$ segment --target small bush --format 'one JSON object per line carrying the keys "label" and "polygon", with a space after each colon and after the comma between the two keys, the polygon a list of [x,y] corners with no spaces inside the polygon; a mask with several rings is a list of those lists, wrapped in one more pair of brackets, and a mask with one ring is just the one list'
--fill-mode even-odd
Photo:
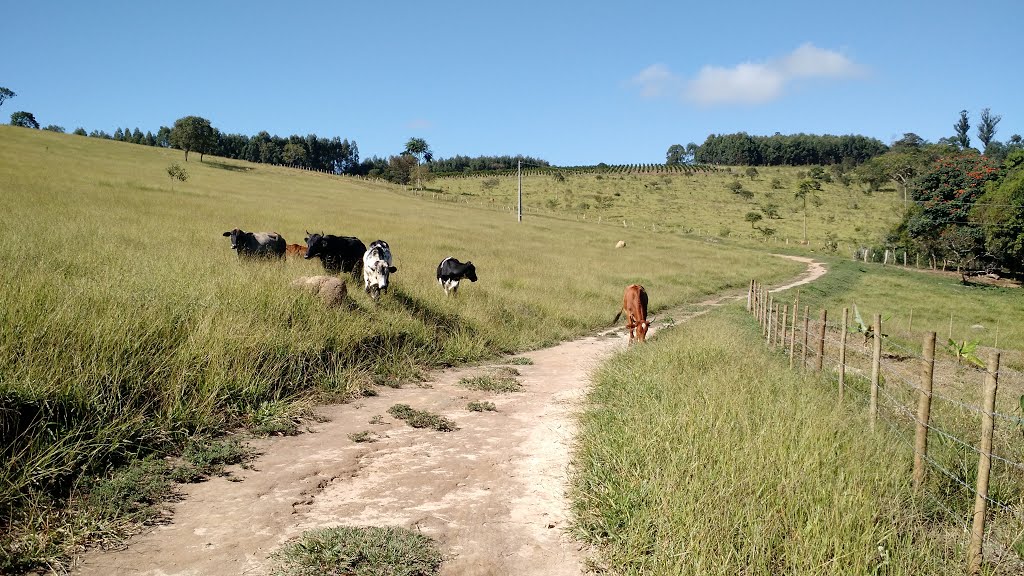
{"label": "small bush", "polygon": [[187,171],[177,163],[172,163],[167,169],[167,173],[172,180],[177,180],[183,182],[187,181],[189,177]]}
{"label": "small bush", "polygon": [[430,428],[438,431],[445,432],[459,430],[454,422],[437,414],[426,411],[416,410],[405,404],[397,404],[388,409],[388,413],[397,418],[406,421],[406,423],[415,428]]}
{"label": "small bush", "polygon": [[484,401],[480,402],[475,401],[468,403],[467,408],[470,411],[478,412],[489,411],[497,411],[496,405],[493,403],[488,401]]}
{"label": "small bush", "polygon": [[271,556],[276,563],[272,573],[278,576],[320,576],[325,574],[359,576],[395,575],[412,576],[432,576],[439,573],[443,557],[434,541],[421,533],[398,527],[359,527],[340,526],[309,531],[297,539],[289,542]]}
{"label": "small bush", "polygon": [[528,357],[523,357],[513,357],[507,361],[508,364],[517,365],[532,365],[533,361]]}

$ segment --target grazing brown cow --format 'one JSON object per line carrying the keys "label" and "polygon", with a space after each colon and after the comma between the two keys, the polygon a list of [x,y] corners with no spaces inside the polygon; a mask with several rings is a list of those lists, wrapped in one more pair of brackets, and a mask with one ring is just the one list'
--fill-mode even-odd
{"label": "grazing brown cow", "polygon": [[625,288],[622,307],[613,322],[617,322],[624,311],[627,315],[627,322],[626,326],[630,334],[630,344],[634,341],[645,342],[646,334],[650,326],[647,319],[648,297],[646,291],[641,285],[634,284]]}
{"label": "grazing brown cow", "polygon": [[306,246],[297,244],[287,244],[285,250],[285,254],[290,257],[292,256],[301,258],[305,255],[307,248]]}

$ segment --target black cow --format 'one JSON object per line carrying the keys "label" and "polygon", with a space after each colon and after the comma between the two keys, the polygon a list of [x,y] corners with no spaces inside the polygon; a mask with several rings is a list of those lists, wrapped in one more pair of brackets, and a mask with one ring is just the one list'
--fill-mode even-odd
{"label": "black cow", "polygon": [[236,228],[230,231],[224,232],[223,236],[231,238],[231,249],[236,251],[238,257],[269,258],[282,258],[285,253],[286,241],[282,236],[274,232],[245,232],[240,229]]}
{"label": "black cow", "polygon": [[460,280],[464,278],[468,279],[472,282],[477,282],[477,277],[475,267],[471,262],[462,263],[458,260],[452,257],[448,257],[441,261],[437,268],[437,279],[447,295],[456,295]]}
{"label": "black cow", "polygon": [[362,259],[367,247],[357,237],[316,234],[311,234],[307,231],[305,259],[320,258],[323,266],[327,272],[336,274],[341,272],[350,273],[357,277],[361,272]]}

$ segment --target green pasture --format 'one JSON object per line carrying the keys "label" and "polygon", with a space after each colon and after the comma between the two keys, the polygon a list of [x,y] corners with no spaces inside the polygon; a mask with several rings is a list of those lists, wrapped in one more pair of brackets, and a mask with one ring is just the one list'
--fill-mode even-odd
{"label": "green pasture", "polygon": [[[1014,285],[999,286],[980,283],[962,284],[959,274],[856,261],[837,258],[829,261],[829,274],[810,285],[799,288],[801,306],[810,305],[814,319],[821,308],[828,309],[832,323],[840,323],[843,308],[849,308],[850,322],[852,326],[855,304],[865,323],[870,324],[874,314],[881,314],[884,333],[892,336],[898,344],[919,353],[925,332],[936,332],[940,355],[948,340],[978,342],[980,352],[990,349],[1001,349],[1008,366],[1017,370],[1024,369],[1024,289]],[[793,301],[795,289],[777,296],[787,303]]]}
{"label": "green pasture", "polygon": [[[376,384],[397,384],[417,377],[424,368],[456,364],[532,349],[608,327],[620,304],[623,286],[638,281],[647,287],[654,311],[729,289],[743,289],[750,278],[777,280],[795,275],[802,266],[752,250],[686,238],[670,229],[617,228],[536,215],[518,224],[510,213],[413,197],[391,186],[354,179],[192,155],[186,164],[182,152],[0,125],[0,249],[5,255],[0,272],[0,508],[0,572],[59,560],[68,546],[89,540],[89,530],[66,531],[55,511],[65,502],[85,499],[88,483],[141,456],[177,452],[194,439],[243,425],[266,430],[268,414],[288,417],[286,406],[293,400],[339,401]],[[289,285],[298,276],[323,274],[317,261],[241,262],[221,233],[232,228],[279,231],[290,243],[302,243],[305,230],[358,236],[367,243],[380,237],[390,242],[398,271],[392,278],[392,291],[375,304],[350,280],[350,305],[332,309]],[[448,255],[475,262],[481,281],[462,287],[457,298],[447,299],[433,277],[437,263]],[[167,170],[176,162],[190,175],[185,183],[170,179]],[[625,250],[612,248],[619,239],[628,242]]]}
{"label": "green pasture", "polygon": [[[763,241],[774,247],[782,245],[796,246],[802,241],[804,222],[803,202],[793,196],[808,173],[807,167],[760,167],[754,179],[749,178],[741,166],[652,174],[617,172],[601,173],[542,173],[526,170],[522,180],[524,212],[528,214],[545,214],[568,220],[594,222],[623,229],[637,229],[681,232],[746,244]],[[878,243],[902,213],[903,199],[892,189],[866,194],[858,183],[842,184],[837,178],[823,185],[807,202],[807,226],[808,248],[817,251],[824,249],[828,234],[833,234],[839,254],[851,254],[858,248]],[[515,210],[518,200],[518,180],[515,174],[496,176],[439,177],[425,184],[424,197],[470,204],[496,210]],[[751,197],[746,199],[728,189],[738,181]],[[762,220],[753,224],[744,219],[752,211],[762,214]],[[773,235],[766,237],[762,229],[774,229]]]}
{"label": "green pasture", "polygon": [[575,533],[598,548],[595,570],[602,574],[756,575],[879,574],[964,574],[966,538],[956,525],[911,491],[909,477],[912,452],[886,425],[869,435],[866,413],[836,403],[834,387],[789,369],[787,359],[766,349],[757,326],[736,307],[683,324],[613,359],[598,371],[581,421],[572,487]]}

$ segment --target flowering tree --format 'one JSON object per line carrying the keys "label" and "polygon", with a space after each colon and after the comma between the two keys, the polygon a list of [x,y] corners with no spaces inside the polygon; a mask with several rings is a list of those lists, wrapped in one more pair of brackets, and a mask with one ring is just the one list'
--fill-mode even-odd
{"label": "flowering tree", "polygon": [[945,156],[939,159],[915,181],[912,192],[917,209],[912,212],[907,223],[907,230],[910,236],[925,246],[942,248],[952,258],[962,273],[967,271],[963,268],[982,254],[984,248],[982,231],[971,219],[972,208],[984,192],[986,183],[997,179],[999,175],[997,168],[991,160],[983,156],[968,153]]}

